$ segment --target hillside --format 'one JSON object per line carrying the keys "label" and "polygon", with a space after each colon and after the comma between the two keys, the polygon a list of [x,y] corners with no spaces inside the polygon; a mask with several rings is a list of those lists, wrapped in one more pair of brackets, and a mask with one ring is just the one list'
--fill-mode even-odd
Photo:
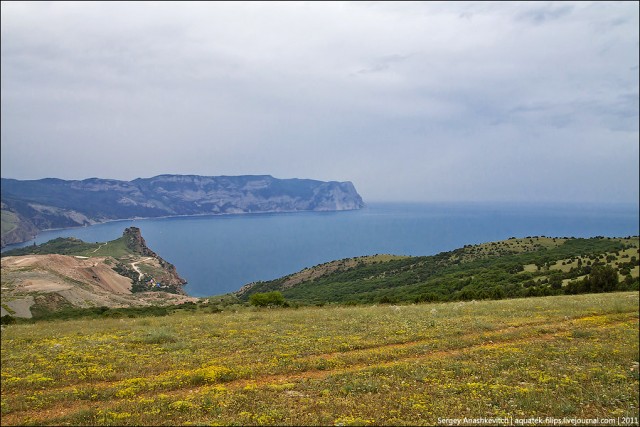
{"label": "hillside", "polygon": [[288,301],[318,305],[329,302],[344,303],[412,302],[510,298],[520,297],[638,289],[639,263],[638,251],[640,246],[638,237],[616,238],[597,237],[588,239],[570,238],[553,238],[536,236],[468,246],[433,256],[415,257],[402,257],[386,255],[368,256],[329,262],[275,280],[248,284],[234,294],[246,302],[252,294],[280,290]]}
{"label": "hillside", "polygon": [[38,230],[30,221],[23,218],[18,214],[7,210],[5,204],[1,202],[1,211],[0,209],[1,220],[0,247],[4,247],[9,244],[13,243],[22,242],[32,239],[37,235]]}
{"label": "hillside", "polygon": [[138,228],[130,227],[125,230],[121,238],[105,243],[88,243],[72,238],[58,238],[41,245],[27,247],[3,253],[1,262],[2,272],[2,316],[7,314],[17,317],[32,317],[68,308],[144,306],[170,304],[194,300],[186,296],[183,289],[186,281],[179,276],[174,266],[163,259],[146,246]]}
{"label": "hillside", "polygon": [[50,178],[26,181],[1,178],[2,246],[28,240],[39,230],[80,226],[120,219],[191,215],[251,213],[262,212],[329,211],[358,209],[364,206],[362,199],[351,182],[327,182],[305,179],[277,179],[267,175],[251,176],[224,176],[162,175],[151,178],[140,178],[130,181],[93,178],[80,181],[70,181]]}
{"label": "hillside", "polygon": [[333,306],[292,309],[256,309],[239,307],[218,313],[184,312],[161,317],[60,321],[43,324],[19,324],[3,327],[1,353],[2,425],[358,425],[445,425],[444,419],[511,418],[509,425],[552,425],[544,422],[514,423],[534,417],[553,417],[556,425],[571,425],[571,419],[606,420],[609,426],[624,418],[626,425],[638,425],[638,292],[611,293],[522,299],[387,306]]}

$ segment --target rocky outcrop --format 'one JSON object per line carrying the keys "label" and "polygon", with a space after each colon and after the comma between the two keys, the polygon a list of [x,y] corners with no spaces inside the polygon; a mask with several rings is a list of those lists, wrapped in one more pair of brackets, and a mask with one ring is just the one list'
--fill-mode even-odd
{"label": "rocky outcrop", "polygon": [[[331,211],[360,209],[365,205],[351,182],[327,182],[305,179],[277,179],[267,175],[230,176],[161,175],[154,177],[127,181],[93,178],[80,181],[69,181],[51,178],[31,181],[1,179],[3,209],[10,211],[39,230],[89,225],[114,219],[144,218],[165,216],[310,211]],[[25,241],[17,237],[3,239],[3,245]]]}
{"label": "rocky outcrop", "polygon": [[149,249],[143,237],[142,237],[140,229],[137,227],[129,227],[124,230],[123,235],[126,245],[131,251],[135,253],[143,256],[147,256],[158,257],[156,253]]}
{"label": "rocky outcrop", "polygon": [[183,294],[187,295],[182,287],[187,284],[186,280],[180,277],[174,265],[168,262],[158,255],[147,246],[139,228],[135,227],[129,227],[124,230],[123,234],[127,247],[134,253],[138,254],[143,257],[149,257],[154,259],[160,266],[160,270],[155,274],[154,281],[158,283],[162,283],[165,287],[171,289],[172,293]]}

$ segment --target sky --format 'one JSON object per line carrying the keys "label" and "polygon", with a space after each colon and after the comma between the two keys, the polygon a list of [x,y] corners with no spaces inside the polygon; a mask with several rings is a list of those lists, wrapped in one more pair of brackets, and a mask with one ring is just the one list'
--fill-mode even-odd
{"label": "sky", "polygon": [[1,5],[1,177],[33,180],[52,176],[63,179],[108,178],[126,180],[163,174],[254,175],[353,182],[365,201],[498,201],[639,203],[639,2],[197,2],[8,2]]}

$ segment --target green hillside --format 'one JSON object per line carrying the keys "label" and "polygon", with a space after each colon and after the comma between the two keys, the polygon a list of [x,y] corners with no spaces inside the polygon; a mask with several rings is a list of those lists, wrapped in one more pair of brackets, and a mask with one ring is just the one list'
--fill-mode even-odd
{"label": "green hillside", "polygon": [[10,232],[16,229],[19,222],[18,217],[13,213],[9,211],[3,210],[1,212],[1,231],[2,235]]}
{"label": "green hillside", "polygon": [[468,246],[432,256],[416,257],[372,256],[346,259],[319,265],[273,281],[259,282],[246,286],[235,294],[245,301],[253,294],[280,290],[288,301],[311,304],[334,303],[381,303],[493,299],[638,289],[638,249],[640,245],[638,237],[616,238],[595,237],[587,239],[577,238],[553,238],[536,236]]}
{"label": "green hillside", "polygon": [[72,237],[66,238],[60,237],[39,245],[35,245],[4,252],[2,256],[10,256],[54,254],[78,256],[97,256],[95,257],[108,256],[119,258],[128,255],[136,255],[135,251],[127,245],[127,240],[124,236],[112,241],[100,243],[88,243]]}

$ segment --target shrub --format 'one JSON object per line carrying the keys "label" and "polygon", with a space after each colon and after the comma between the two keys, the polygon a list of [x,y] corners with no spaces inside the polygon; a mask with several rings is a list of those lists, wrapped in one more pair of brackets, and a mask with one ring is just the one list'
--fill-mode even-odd
{"label": "shrub", "polygon": [[285,299],[281,292],[277,291],[271,291],[273,292],[261,293],[257,293],[250,296],[249,301],[251,305],[262,307],[267,306],[281,306],[285,304]]}
{"label": "shrub", "polygon": [[176,342],[178,340],[172,332],[165,328],[159,328],[157,329],[153,329],[146,334],[142,339],[142,342],[148,344],[159,344]]}
{"label": "shrub", "polygon": [[8,313],[0,318],[0,324],[5,325],[13,324],[16,323],[16,319],[10,315]]}

